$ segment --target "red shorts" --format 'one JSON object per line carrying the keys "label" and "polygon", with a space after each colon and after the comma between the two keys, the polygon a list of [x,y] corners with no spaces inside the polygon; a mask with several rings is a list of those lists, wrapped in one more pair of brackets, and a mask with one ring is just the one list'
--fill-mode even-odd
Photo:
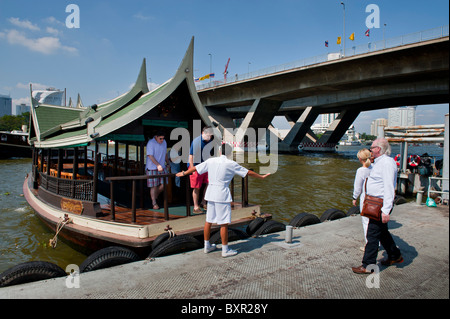
{"label": "red shorts", "polygon": [[207,184],[208,182],[208,174],[207,172],[203,174],[199,175],[197,171],[196,171],[191,175],[190,176],[190,184],[191,188],[201,188],[202,186],[202,184]]}

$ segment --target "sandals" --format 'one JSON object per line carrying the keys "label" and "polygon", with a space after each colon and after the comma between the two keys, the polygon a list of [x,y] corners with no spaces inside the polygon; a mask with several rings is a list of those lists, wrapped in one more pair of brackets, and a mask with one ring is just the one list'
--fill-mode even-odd
{"label": "sandals", "polygon": [[196,209],[194,209],[193,212],[195,214],[199,214],[203,213],[203,210],[200,208]]}
{"label": "sandals", "polygon": [[153,203],[153,209],[158,210],[161,208],[155,203],[154,205]]}

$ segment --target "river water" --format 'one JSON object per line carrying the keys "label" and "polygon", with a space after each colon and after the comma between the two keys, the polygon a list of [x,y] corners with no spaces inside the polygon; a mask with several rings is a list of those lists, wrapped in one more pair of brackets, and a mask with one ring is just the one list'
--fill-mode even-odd
{"label": "river water", "polygon": [[[264,180],[249,179],[249,202],[261,204],[261,211],[272,214],[274,219],[287,224],[293,217],[302,212],[309,212],[319,216],[326,210],[330,208],[337,208],[346,212],[351,206],[353,183],[356,170],[360,165],[356,158],[356,153],[362,146],[339,146],[338,152],[325,154],[317,153],[307,153],[299,155],[279,155],[277,172]],[[65,269],[68,264],[75,264],[79,265],[85,260],[86,256],[74,250],[59,239],[56,249],[51,248],[48,243],[55,234],[47,229],[35,215],[23,196],[22,188],[24,179],[31,167],[31,159],[12,159],[10,160],[0,160],[0,273],[11,267],[23,262],[35,260],[48,261],[56,264]],[[434,145],[409,146],[409,153],[421,155],[426,153],[439,159],[443,157],[443,149]],[[248,168],[252,168],[259,172],[258,164],[243,164]],[[396,154],[400,151],[398,146],[394,145],[392,154]],[[236,200],[239,200],[240,190],[236,187]]]}

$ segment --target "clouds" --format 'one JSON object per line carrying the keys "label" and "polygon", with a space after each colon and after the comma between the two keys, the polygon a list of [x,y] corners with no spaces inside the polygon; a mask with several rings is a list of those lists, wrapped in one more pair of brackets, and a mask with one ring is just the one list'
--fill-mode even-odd
{"label": "clouds", "polygon": [[[41,29],[38,25],[34,24],[28,20],[21,20],[20,18],[12,17],[7,20],[12,24],[12,25],[20,29],[6,29],[0,32],[0,41],[2,39],[11,45],[16,46],[21,46],[33,52],[37,52],[46,55],[50,55],[60,53],[78,54],[78,49],[74,47],[68,46],[63,44],[60,39],[62,32],[61,27],[65,25],[52,17],[47,18],[44,22],[52,26],[45,26],[45,31],[41,33]],[[36,35],[36,33],[40,33],[41,35]]]}
{"label": "clouds", "polygon": [[10,22],[10,23],[16,26],[34,31],[39,31],[40,29],[37,25],[33,25],[30,21],[26,20],[22,21],[18,18],[12,17],[7,20]]}

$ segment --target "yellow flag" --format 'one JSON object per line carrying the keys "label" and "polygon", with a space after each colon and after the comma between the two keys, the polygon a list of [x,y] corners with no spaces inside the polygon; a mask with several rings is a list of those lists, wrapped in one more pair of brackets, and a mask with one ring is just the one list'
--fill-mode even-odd
{"label": "yellow flag", "polygon": [[356,34],[352,33],[349,38],[349,39],[353,41],[354,39],[354,35]]}
{"label": "yellow flag", "polygon": [[341,37],[338,37],[337,40],[337,44],[341,44]]}

